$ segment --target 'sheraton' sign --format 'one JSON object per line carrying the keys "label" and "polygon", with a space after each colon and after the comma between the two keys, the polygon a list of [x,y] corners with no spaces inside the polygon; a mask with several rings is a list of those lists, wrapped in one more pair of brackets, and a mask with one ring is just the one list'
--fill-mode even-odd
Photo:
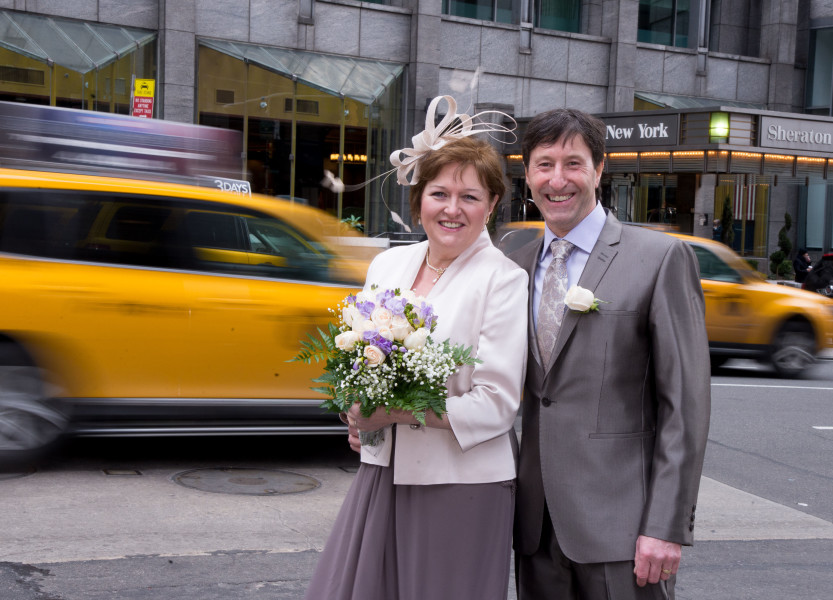
{"label": "'sheraton' sign", "polygon": [[833,150],[833,123],[827,122],[761,116],[761,121],[759,146],[766,147],[797,150],[806,150],[829,151]]}
{"label": "'sheraton' sign", "polygon": [[646,115],[644,116],[612,117],[603,119],[606,131],[606,147],[627,147],[657,145],[677,145],[678,133],[678,115]]}

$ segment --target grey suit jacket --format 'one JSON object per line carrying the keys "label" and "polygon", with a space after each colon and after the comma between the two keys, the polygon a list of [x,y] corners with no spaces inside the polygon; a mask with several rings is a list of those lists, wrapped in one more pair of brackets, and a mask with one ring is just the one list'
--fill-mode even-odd
{"label": "grey suit jacket", "polygon": [[[693,542],[694,514],[707,436],[710,411],[710,366],[704,316],[704,304],[695,255],[684,242],[662,233],[622,224],[610,213],[578,283],[604,302],[599,311],[585,314],[567,311],[549,364],[542,365],[530,311],[529,320],[529,354],[524,395],[515,534],[515,551],[527,555],[538,548],[546,502],[560,547],[569,558],[580,563],[625,561],[634,559],[636,537],[642,534],[686,545]],[[510,256],[530,273],[530,287],[541,246],[540,238]]]}

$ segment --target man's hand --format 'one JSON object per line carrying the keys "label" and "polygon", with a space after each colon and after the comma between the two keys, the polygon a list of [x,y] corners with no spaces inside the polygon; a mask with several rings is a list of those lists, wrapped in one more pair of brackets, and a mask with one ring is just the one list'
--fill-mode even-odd
{"label": "man's hand", "polygon": [[635,564],[634,572],[638,586],[643,587],[648,583],[654,584],[668,579],[672,575],[676,574],[679,566],[681,555],[681,545],[646,536],[639,536],[636,543]]}

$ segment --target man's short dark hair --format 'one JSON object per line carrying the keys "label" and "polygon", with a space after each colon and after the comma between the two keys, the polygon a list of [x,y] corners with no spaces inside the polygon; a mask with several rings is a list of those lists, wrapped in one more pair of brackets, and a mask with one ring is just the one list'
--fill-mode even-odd
{"label": "man's short dark hair", "polygon": [[558,108],[536,115],[529,123],[523,138],[522,146],[523,162],[525,166],[529,167],[529,159],[533,149],[541,145],[551,145],[558,141],[564,143],[579,135],[591,152],[594,168],[603,162],[605,150],[605,125],[600,119],[582,111],[568,108]]}

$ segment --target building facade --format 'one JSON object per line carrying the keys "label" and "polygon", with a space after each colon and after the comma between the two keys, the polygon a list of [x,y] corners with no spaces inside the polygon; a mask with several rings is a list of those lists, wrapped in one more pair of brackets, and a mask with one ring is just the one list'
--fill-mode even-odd
{"label": "building facade", "polygon": [[[833,210],[828,163],[833,153],[833,3],[829,0],[387,0],[379,3],[339,0],[0,0],[0,99],[129,113],[137,79],[155,82],[154,118],[238,129],[244,136],[246,173],[254,191],[298,199],[343,217],[363,220],[369,235],[388,235],[402,230],[389,216],[392,209],[410,222],[405,194],[386,173],[390,151],[409,145],[412,134],[423,128],[428,101],[439,94],[452,94],[467,113],[496,108],[513,116],[522,127],[532,116],[554,107],[576,107],[603,117],[609,132],[602,201],[625,221],[669,223],[685,233],[713,237],[716,218],[734,229],[734,249],[763,262],[774,249],[788,213],[793,223],[789,237],[815,254],[830,250],[833,239]],[[499,215],[505,221],[528,213],[528,199],[517,145],[504,150],[511,190]],[[325,169],[341,177],[348,187],[340,194],[320,185]]]}

